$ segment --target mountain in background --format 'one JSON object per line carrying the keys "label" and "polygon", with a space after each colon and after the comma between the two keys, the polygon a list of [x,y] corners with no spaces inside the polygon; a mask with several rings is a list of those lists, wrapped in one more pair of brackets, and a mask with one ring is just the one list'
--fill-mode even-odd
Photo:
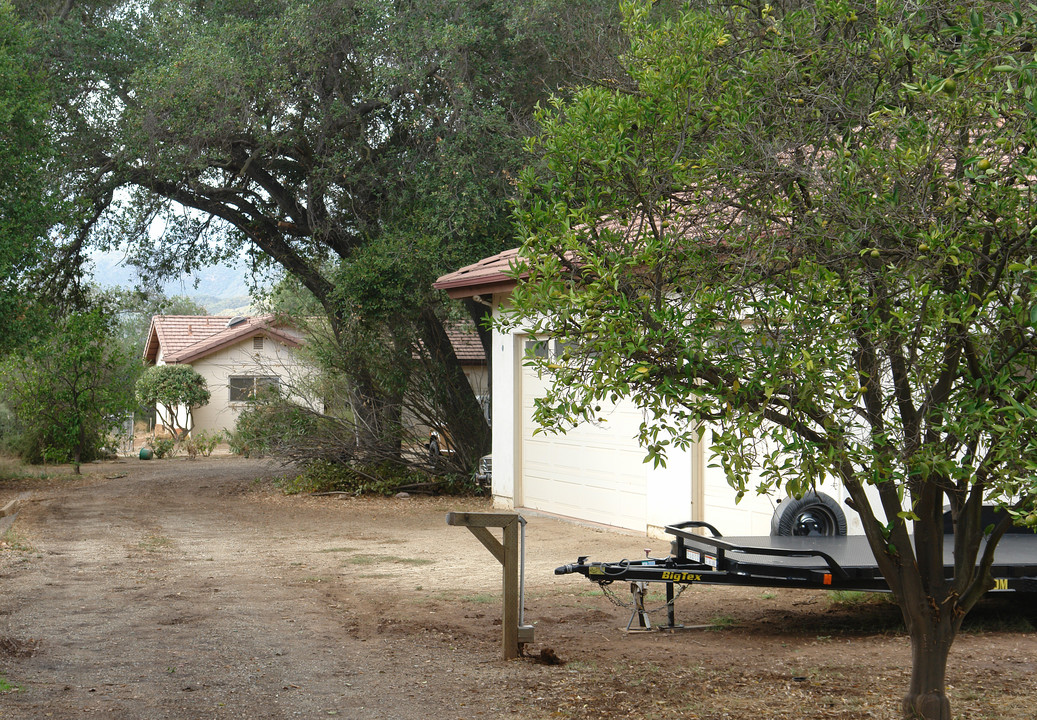
{"label": "mountain in background", "polygon": [[[249,292],[249,269],[243,261],[235,264],[207,267],[181,279],[164,282],[161,287],[166,296],[186,296],[204,307],[210,315],[222,315],[249,314],[252,310],[252,299]],[[91,255],[93,281],[103,287],[114,287],[130,289],[137,286],[140,278],[136,268],[128,264],[121,253],[99,253]]]}

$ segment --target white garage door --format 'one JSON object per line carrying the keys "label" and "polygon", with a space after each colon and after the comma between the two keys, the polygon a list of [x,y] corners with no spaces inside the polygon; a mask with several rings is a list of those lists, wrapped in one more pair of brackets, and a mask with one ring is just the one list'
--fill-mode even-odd
{"label": "white garage door", "polygon": [[602,415],[607,421],[598,425],[584,424],[564,434],[534,433],[538,426],[532,420],[535,399],[543,396],[545,384],[530,367],[522,367],[520,384],[521,412],[519,472],[516,499],[518,506],[590,521],[642,531],[646,529],[646,467],[644,453],[635,440],[642,415],[633,406],[605,407]]}

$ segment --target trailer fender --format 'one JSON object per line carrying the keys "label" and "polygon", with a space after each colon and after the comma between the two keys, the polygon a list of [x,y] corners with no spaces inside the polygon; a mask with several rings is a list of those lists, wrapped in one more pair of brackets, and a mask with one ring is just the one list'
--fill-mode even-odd
{"label": "trailer fender", "polygon": [[805,493],[802,498],[789,497],[780,502],[775,509],[771,524],[771,536],[842,536],[847,534],[847,523],[845,513],[834,498],[820,492]]}

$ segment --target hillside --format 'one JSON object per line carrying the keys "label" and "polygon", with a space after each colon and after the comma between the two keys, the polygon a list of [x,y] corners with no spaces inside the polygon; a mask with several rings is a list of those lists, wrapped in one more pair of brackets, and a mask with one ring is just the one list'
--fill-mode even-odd
{"label": "hillside", "polygon": [[[208,267],[184,278],[167,281],[160,287],[167,296],[187,296],[204,307],[212,315],[247,313],[252,301],[249,291],[248,276],[249,270],[243,262],[230,265]],[[136,268],[128,264],[121,253],[98,253],[91,256],[93,267],[90,273],[97,284],[103,287],[133,288],[138,285],[140,279]]]}

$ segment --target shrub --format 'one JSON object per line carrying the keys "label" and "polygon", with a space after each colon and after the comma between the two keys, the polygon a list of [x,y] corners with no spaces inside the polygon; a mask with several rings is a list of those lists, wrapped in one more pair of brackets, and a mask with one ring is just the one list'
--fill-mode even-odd
{"label": "shrub", "polygon": [[155,457],[159,459],[163,458],[167,455],[172,457],[176,451],[176,443],[173,439],[157,439],[152,442],[152,449]]}
{"label": "shrub", "polygon": [[474,476],[457,473],[452,473],[438,478],[440,482],[439,490],[440,494],[456,496],[480,496],[487,493],[487,489],[482,486],[475,480]]}
{"label": "shrub", "polygon": [[291,442],[312,433],[318,418],[304,408],[286,401],[274,402],[252,404],[239,415],[234,432],[228,437],[231,451],[247,457],[252,454],[263,455],[269,452],[280,444]]}
{"label": "shrub", "polygon": [[309,463],[296,477],[283,479],[279,484],[283,491],[287,494],[340,491],[359,495],[364,494],[393,495],[401,486],[430,480],[426,474],[396,465],[386,464],[374,466],[354,467],[326,461],[316,461]]}
{"label": "shrub", "polygon": [[204,430],[196,434],[192,434],[191,439],[197,450],[203,457],[207,457],[211,456],[215,449],[224,439],[224,434],[221,430],[213,431]]}
{"label": "shrub", "polygon": [[18,446],[23,434],[23,429],[16,415],[8,408],[6,404],[0,404],[0,452],[7,454],[13,454],[22,455]]}
{"label": "shrub", "polygon": [[251,454],[251,447],[248,441],[243,434],[236,430],[229,433],[227,437],[228,447],[231,453],[248,458]]}
{"label": "shrub", "polygon": [[131,360],[115,340],[112,331],[112,315],[104,304],[56,319],[52,325],[41,328],[41,336],[29,347],[7,358],[0,371],[0,391],[4,396],[5,407],[13,416],[4,429],[4,442],[28,462],[72,462],[77,474],[81,463],[110,456],[112,431],[119,425],[118,420],[133,404],[128,388]]}

